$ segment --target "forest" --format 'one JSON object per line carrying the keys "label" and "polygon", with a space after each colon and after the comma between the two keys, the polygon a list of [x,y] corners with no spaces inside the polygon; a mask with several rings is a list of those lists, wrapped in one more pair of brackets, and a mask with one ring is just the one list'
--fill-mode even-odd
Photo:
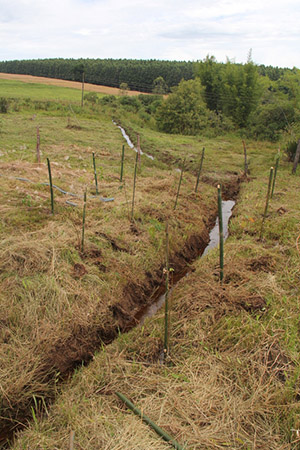
{"label": "forest", "polygon": [[[281,136],[283,130],[290,132],[288,139],[294,149],[299,132],[300,106],[300,70],[296,68],[290,69],[254,64],[249,56],[247,63],[239,64],[229,61],[220,64],[213,56],[209,56],[196,62],[147,60],[105,59],[47,59],[0,62],[0,72],[24,74],[79,81],[83,79],[89,83],[122,88],[123,98],[118,100],[114,98],[98,99],[103,104],[114,109],[119,101],[124,108],[139,114],[140,119],[161,131],[176,134],[194,135],[206,133],[210,135],[218,135],[230,132],[240,132],[247,137],[277,141]],[[151,99],[139,98],[129,98],[125,93],[129,90],[136,90],[146,93],[153,93],[159,95]],[[93,102],[99,101],[96,96],[88,93],[86,100]]]}
{"label": "forest", "polygon": [[183,79],[191,79],[193,76],[193,62],[187,62],[148,60],[106,59],[62,59],[19,60],[0,62],[0,72],[24,74],[69,80],[81,81],[83,71],[85,77],[85,81],[89,83],[115,87],[119,87],[122,83],[126,83],[130,89],[145,92],[152,92],[154,80],[159,77],[163,77],[165,81],[167,89],[178,84]]}

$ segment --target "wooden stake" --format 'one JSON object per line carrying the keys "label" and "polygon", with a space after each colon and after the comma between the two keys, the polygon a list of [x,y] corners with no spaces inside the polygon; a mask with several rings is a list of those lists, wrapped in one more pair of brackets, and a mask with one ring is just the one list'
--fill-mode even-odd
{"label": "wooden stake", "polygon": [[82,232],[81,249],[82,254],[84,250],[84,242],[85,226],[86,208],[87,197],[87,193],[85,189],[84,196],[83,214],[82,225]]}
{"label": "wooden stake", "polygon": [[168,318],[169,312],[169,302],[168,304],[169,298],[169,250],[169,237],[168,224],[168,220],[166,223],[166,283],[165,304],[165,308],[164,329],[164,355],[166,356],[168,352],[169,348],[169,322]]}
{"label": "wooden stake", "polygon": [[40,139],[39,126],[37,126],[37,142],[36,149],[37,163],[39,164],[41,163],[40,156]]}
{"label": "wooden stake", "polygon": [[176,198],[174,206],[174,210],[176,210],[178,199],[180,191],[180,189],[182,181],[184,169],[185,163],[186,158],[184,158],[182,165],[180,178],[178,186]]}
{"label": "wooden stake", "polygon": [[121,166],[120,181],[121,183],[123,180],[123,171],[124,161],[125,149],[125,145],[122,146],[121,162]]}
{"label": "wooden stake", "polygon": [[137,152],[136,157],[134,173],[134,182],[133,189],[132,204],[131,217],[131,221],[133,221],[134,211],[135,194],[136,184],[137,169],[138,159],[138,154]]}
{"label": "wooden stake", "polygon": [[82,92],[81,103],[81,107],[83,107],[84,101],[84,88],[85,78],[85,74],[83,71],[82,76]]}
{"label": "wooden stake", "polygon": [[219,227],[219,242],[220,262],[220,279],[221,285],[223,282],[223,278],[224,272],[223,274],[224,264],[224,243],[223,226],[222,205],[222,200],[221,187],[222,186],[218,185],[218,207]]}
{"label": "wooden stake", "polygon": [[199,169],[198,171],[196,184],[195,188],[195,192],[197,192],[199,182],[202,168],[204,157],[205,148],[203,146],[202,153]]}
{"label": "wooden stake", "polygon": [[275,167],[273,181],[272,185],[271,196],[270,195],[271,199],[273,196],[275,185],[276,178],[277,174],[278,166],[279,166],[280,154],[280,149],[279,149],[277,154],[276,157]]}
{"label": "wooden stake", "polygon": [[244,140],[241,142],[243,143],[244,155],[244,173],[246,177],[248,173],[248,167],[247,154],[247,150],[246,145]]}
{"label": "wooden stake", "polygon": [[74,443],[75,435],[75,431],[72,430],[70,433],[69,444],[69,450],[74,450]]}
{"label": "wooden stake", "polygon": [[48,171],[49,177],[50,192],[51,198],[51,209],[53,215],[54,213],[54,199],[53,186],[52,181],[51,168],[49,158],[47,158]]}
{"label": "wooden stake", "polygon": [[141,170],[141,153],[140,140],[140,136],[141,135],[137,134],[137,148],[138,158],[139,166],[139,170]]}
{"label": "wooden stake", "polygon": [[96,195],[98,195],[98,189],[97,174],[96,167],[95,156],[94,152],[92,153],[93,157],[93,161],[94,175],[95,181],[96,191]]}
{"label": "wooden stake", "polygon": [[270,170],[268,187],[266,199],[265,209],[264,211],[262,223],[260,233],[260,240],[262,237],[263,229],[265,220],[267,215],[268,208],[270,196],[271,186],[272,185],[273,173],[274,168],[272,167],[271,166]]}

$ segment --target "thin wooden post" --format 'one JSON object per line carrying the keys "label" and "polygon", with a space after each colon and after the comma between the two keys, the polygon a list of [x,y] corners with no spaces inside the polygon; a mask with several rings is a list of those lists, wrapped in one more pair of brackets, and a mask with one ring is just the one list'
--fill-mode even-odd
{"label": "thin wooden post", "polygon": [[167,442],[173,446],[176,450],[183,450],[183,447],[171,436],[158,426],[140,410],[136,407],[134,405],[127,397],[119,392],[116,392],[117,397],[122,400],[131,411],[139,417],[154,430],[160,436]]}
{"label": "thin wooden post", "polygon": [[222,285],[224,273],[224,243],[223,226],[222,205],[222,200],[221,187],[222,186],[218,185],[218,208],[219,228],[219,248],[220,256],[219,254],[220,262],[220,281]]}
{"label": "thin wooden post", "polygon": [[83,214],[82,225],[82,233],[81,248],[81,252],[85,251],[84,250],[84,242],[85,226],[86,208],[87,197],[87,193],[85,189],[84,196]]}
{"label": "thin wooden post", "polygon": [[75,431],[72,430],[70,433],[69,444],[69,450],[74,450],[74,443],[75,435]]}
{"label": "thin wooden post", "polygon": [[84,88],[85,78],[85,74],[83,71],[82,76],[82,90],[81,103],[81,107],[83,107],[84,101]]}
{"label": "thin wooden post", "polygon": [[270,170],[268,187],[266,199],[265,209],[264,211],[263,218],[261,226],[260,235],[260,240],[262,237],[263,229],[265,220],[267,215],[269,202],[273,175],[274,168],[272,167],[271,166]]}
{"label": "thin wooden post", "polygon": [[133,221],[134,211],[135,194],[136,186],[137,167],[138,161],[138,154],[137,152],[136,157],[134,173],[134,180],[133,191],[132,202],[131,217],[131,221]]}
{"label": "thin wooden post", "polygon": [[96,191],[96,195],[98,195],[98,188],[97,173],[96,168],[95,153],[93,151],[92,155],[93,157],[93,161],[94,175],[95,181]]}
{"label": "thin wooden post", "polygon": [[279,166],[280,154],[280,150],[278,150],[278,152],[276,156],[275,168],[274,173],[272,186],[270,198],[274,197],[273,196],[275,185],[276,178],[277,174],[278,166]]}
{"label": "thin wooden post", "polygon": [[248,173],[248,167],[247,154],[247,150],[246,145],[244,140],[241,142],[243,143],[244,155],[244,173],[246,177]]}
{"label": "thin wooden post", "polygon": [[180,193],[180,189],[182,181],[184,169],[185,163],[185,157],[182,164],[180,179],[179,180],[179,182],[177,192],[176,198],[174,206],[174,210],[176,210],[179,194]]}
{"label": "thin wooden post", "polygon": [[52,180],[51,167],[49,158],[47,158],[48,171],[49,177],[50,192],[51,198],[51,209],[53,215],[54,213],[54,198],[53,187]]}
{"label": "thin wooden post", "polygon": [[297,167],[300,157],[300,140],[299,138],[296,151],[293,165],[292,174],[296,174],[296,171]]}
{"label": "thin wooden post", "polygon": [[167,355],[169,347],[169,318],[168,320],[169,312],[169,259],[169,237],[168,224],[168,220],[166,223],[166,278],[166,284],[165,303],[165,307],[164,328],[164,352],[165,356]]}
{"label": "thin wooden post", "polygon": [[138,158],[139,166],[139,170],[141,170],[141,153],[140,140],[140,136],[141,135],[137,134],[137,148]]}
{"label": "thin wooden post", "polygon": [[198,172],[197,177],[196,185],[195,188],[195,192],[197,192],[198,186],[200,179],[204,157],[205,147],[204,148],[203,146],[201,159]]}
{"label": "thin wooden post", "polygon": [[39,164],[41,163],[40,156],[40,139],[39,126],[37,126],[37,142],[36,149],[37,163]]}
{"label": "thin wooden post", "polygon": [[121,183],[123,180],[123,171],[124,161],[125,149],[125,145],[122,146],[121,162],[121,166],[120,181]]}

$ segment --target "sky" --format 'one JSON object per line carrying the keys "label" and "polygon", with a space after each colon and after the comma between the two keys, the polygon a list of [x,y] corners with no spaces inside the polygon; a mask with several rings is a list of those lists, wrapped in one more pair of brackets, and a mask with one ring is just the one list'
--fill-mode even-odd
{"label": "sky", "polygon": [[245,63],[251,48],[253,63],[285,67],[300,67],[300,0],[150,0],[8,0],[0,0],[0,61],[19,59],[55,58],[114,58],[175,60],[195,61],[204,59],[208,54],[215,56],[219,62],[225,62],[227,58],[238,63]]}

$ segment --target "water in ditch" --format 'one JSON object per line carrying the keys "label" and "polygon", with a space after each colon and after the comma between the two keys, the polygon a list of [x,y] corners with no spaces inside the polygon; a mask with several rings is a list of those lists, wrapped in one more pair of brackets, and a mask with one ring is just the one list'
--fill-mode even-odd
{"label": "water in ditch", "polygon": [[[124,129],[114,121],[113,120],[114,125],[116,125],[120,130],[129,147],[135,151],[135,152],[139,151],[137,149],[132,142]],[[146,153],[141,150],[140,149],[140,154],[143,155],[144,155],[148,158],[152,160],[154,160],[154,157],[151,155]]]}
{"label": "water in ditch", "polygon": [[[141,326],[147,318],[154,316],[162,307],[164,305],[165,301],[166,294],[164,292],[157,300],[157,301],[147,307],[143,312],[141,316],[139,325]],[[229,220],[232,214],[232,211],[236,201],[230,200],[227,201],[222,201],[223,223],[223,231],[224,239],[228,239],[227,238],[229,234],[228,229]],[[219,222],[218,218],[217,218],[214,226],[210,233],[210,239],[208,244],[201,256],[202,257],[206,255],[210,250],[218,246],[219,242]],[[169,292],[170,294],[173,288],[174,289],[175,284]],[[188,276],[189,272],[188,273],[184,276]]]}

